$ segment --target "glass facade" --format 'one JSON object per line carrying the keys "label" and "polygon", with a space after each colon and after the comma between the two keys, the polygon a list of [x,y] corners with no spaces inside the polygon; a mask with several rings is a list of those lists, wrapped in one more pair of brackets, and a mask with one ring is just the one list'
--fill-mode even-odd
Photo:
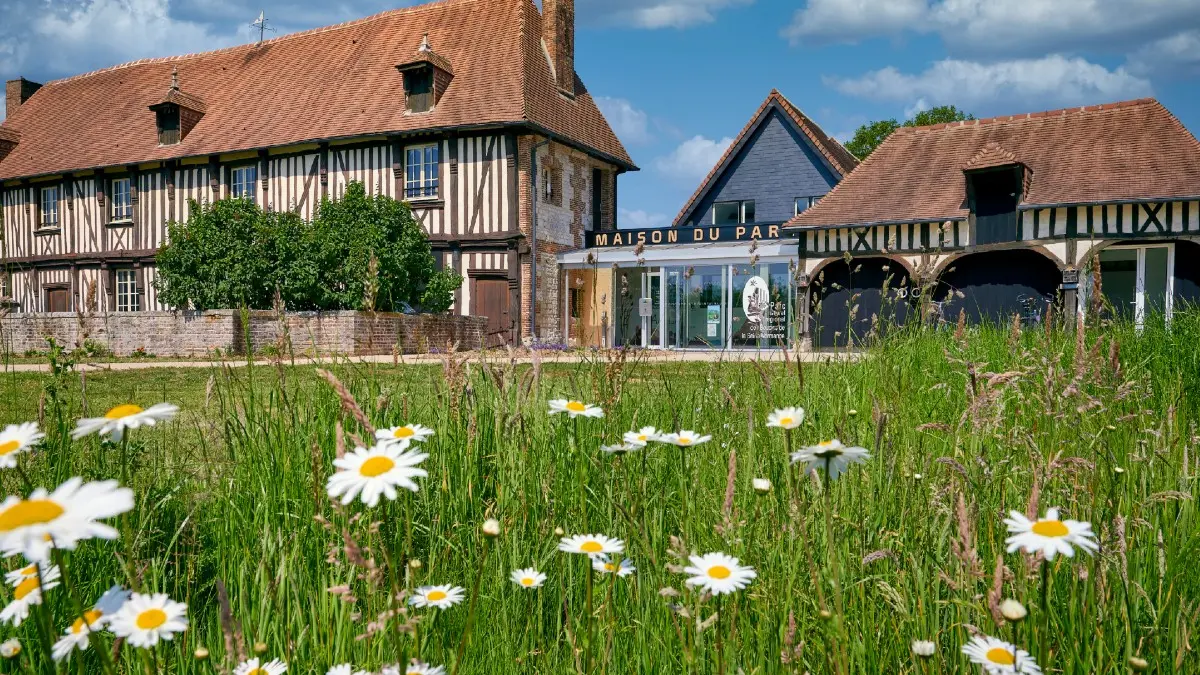
{"label": "glass facade", "polygon": [[792,339],[794,295],[791,270],[786,262],[750,264],[624,268],[614,270],[615,346],[674,349],[753,349],[786,348]]}

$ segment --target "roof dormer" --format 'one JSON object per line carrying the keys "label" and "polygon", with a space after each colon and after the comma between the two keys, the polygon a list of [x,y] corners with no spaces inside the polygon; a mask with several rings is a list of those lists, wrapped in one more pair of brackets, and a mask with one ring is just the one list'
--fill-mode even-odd
{"label": "roof dormer", "polygon": [[407,112],[412,113],[430,112],[436,108],[454,76],[450,61],[434,51],[430,46],[428,34],[426,32],[415,55],[408,61],[395,66],[402,75],[405,94],[405,107]]}
{"label": "roof dormer", "polygon": [[156,123],[158,134],[159,145],[174,145],[184,140],[206,112],[206,104],[199,98],[182,92],[180,88],[177,68],[173,68],[171,83],[163,99],[148,108],[156,113]]}
{"label": "roof dormer", "polygon": [[18,132],[12,129],[8,129],[0,126],[0,162],[15,149],[20,140],[20,136]]}

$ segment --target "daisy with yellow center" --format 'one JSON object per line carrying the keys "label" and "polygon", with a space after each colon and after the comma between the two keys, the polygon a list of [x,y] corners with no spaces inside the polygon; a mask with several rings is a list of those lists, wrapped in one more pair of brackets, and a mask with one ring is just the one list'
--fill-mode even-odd
{"label": "daisy with yellow center", "polygon": [[409,442],[423,442],[427,440],[436,432],[432,429],[419,424],[409,424],[405,425],[376,430],[375,434],[377,442],[381,444],[388,443],[392,443],[404,441]]}
{"label": "daisy with yellow center", "polygon": [[355,670],[351,664],[342,664],[331,667],[327,672],[326,675],[371,675],[367,671],[359,670]]}
{"label": "daisy with yellow center", "polygon": [[546,575],[533,568],[526,568],[513,571],[510,578],[513,583],[524,589],[535,589],[540,587],[546,582]]}
{"label": "daisy with yellow center", "polygon": [[57,566],[42,566],[40,579],[37,574],[25,578],[13,585],[12,601],[0,611],[0,621],[10,624],[15,627],[20,625],[29,615],[30,607],[42,604],[43,591],[53,588],[59,585],[60,572]]}
{"label": "daisy with yellow center", "polygon": [[1068,557],[1074,557],[1075,547],[1089,554],[1098,550],[1091,524],[1087,522],[1060,519],[1058,509],[1050,508],[1042,519],[1033,522],[1017,511],[1010,511],[1010,517],[1004,520],[1012,536],[1006,538],[1007,552],[1012,553],[1019,549],[1029,554],[1041,553],[1046,560],[1052,561],[1059,552]]}
{"label": "daisy with yellow center", "polygon": [[863,463],[871,457],[869,451],[861,447],[847,447],[838,440],[833,440],[822,442],[816,445],[802,448],[791,455],[792,463],[806,463],[806,472],[818,469],[827,470],[827,480],[834,480],[851,465],[857,463]]}
{"label": "daisy with yellow center", "polygon": [[7,425],[0,433],[0,468],[17,468],[17,457],[30,449],[44,438],[44,434],[40,432],[36,423],[28,422],[17,425]]}
{"label": "daisy with yellow center", "polygon": [[388,666],[383,669],[382,675],[444,675],[446,671],[444,666],[433,666],[429,664],[414,660],[407,667],[401,668],[398,666]]}
{"label": "daisy with yellow center", "polygon": [[626,432],[623,438],[624,444],[640,448],[647,446],[649,442],[658,440],[661,432],[653,426],[647,426],[635,431]]}
{"label": "daisy with yellow center", "polygon": [[149,648],[158,644],[160,640],[169,641],[177,634],[186,630],[188,625],[187,605],[171,600],[166,594],[158,593],[153,595],[133,593],[131,597],[112,618],[109,628],[116,636],[126,638],[126,642],[134,647]]}
{"label": "daisy with yellow center", "polygon": [[334,466],[341,470],[329,477],[327,484],[328,496],[335,498],[340,497],[343,504],[348,504],[361,494],[361,501],[370,508],[378,505],[381,495],[392,501],[397,498],[397,486],[417,493],[419,488],[413,479],[427,477],[427,472],[417,466],[429,455],[408,448],[408,442],[380,444],[370,449],[360,447],[333,462]]}
{"label": "daisy with yellow center", "polygon": [[999,639],[987,636],[975,636],[962,648],[962,652],[973,662],[981,666],[989,675],[1040,675],[1042,671],[1029,653]]}
{"label": "daisy with yellow center", "polygon": [[118,487],[117,481],[102,481],[87,483],[77,477],[67,481],[50,493],[40,487],[24,499],[10,495],[0,506],[0,550],[22,552],[30,561],[44,561],[48,557],[51,543],[59,549],[74,549],[78,541],[91,538],[116,539],[119,535],[118,530],[96,521],[125,513],[133,508],[133,494],[131,490]]}
{"label": "daisy with yellow center", "polygon": [[694,431],[688,430],[682,430],[677,433],[673,433],[661,434],[656,440],[681,447],[689,447],[701,444],[710,441],[712,437],[711,435],[701,435]]}
{"label": "daisy with yellow center", "polygon": [[37,564],[30,564],[26,566],[6,573],[5,578],[6,583],[13,586],[28,578],[36,577],[38,573],[38,568]]}
{"label": "daisy with yellow center", "polygon": [[791,430],[800,426],[804,420],[805,412],[801,407],[788,407],[786,408],[778,409],[769,414],[766,425],[768,427],[781,428],[787,430]]}
{"label": "daisy with yellow center", "polygon": [[626,454],[635,450],[639,449],[639,447],[628,443],[621,443],[623,444],[609,445],[601,445],[600,450],[604,453],[614,455],[619,455]]}
{"label": "daisy with yellow center", "polygon": [[567,413],[569,417],[573,419],[581,416],[591,418],[602,418],[604,414],[602,409],[596,406],[575,400],[559,399],[549,400],[549,415],[555,415],[561,413]]}
{"label": "daisy with yellow center", "polygon": [[114,586],[104,593],[93,608],[84,612],[84,616],[77,618],[66,630],[61,638],[53,646],[52,653],[54,661],[60,661],[68,657],[75,650],[85,651],[89,646],[89,634],[94,630],[102,628],[123,605],[129,598],[130,592],[118,586]]}
{"label": "daisy with yellow center", "polygon": [[690,586],[697,586],[715,596],[733,593],[748,586],[757,575],[752,567],[741,565],[738,559],[719,552],[699,556],[695,555],[688,557],[691,565],[684,568],[684,573],[692,576],[684,582]]}
{"label": "daisy with yellow center", "polygon": [[600,555],[592,558],[593,569],[602,574],[613,574],[619,577],[623,578],[633,574],[636,570],[631,560],[627,558],[618,562],[606,555]]}
{"label": "daisy with yellow center", "polygon": [[465,590],[461,587],[449,585],[440,585],[438,586],[425,586],[417,588],[409,599],[409,603],[417,608],[430,607],[441,609],[448,609],[454,605],[459,604],[464,598]]}
{"label": "daisy with yellow center", "polygon": [[16,657],[21,653],[22,649],[20,641],[16,638],[11,638],[0,644],[0,657],[7,659],[11,659]]}
{"label": "daisy with yellow center", "polygon": [[177,406],[167,403],[160,403],[145,409],[133,404],[124,404],[111,409],[103,417],[82,419],[78,421],[76,429],[72,432],[72,437],[77,440],[93,433],[108,437],[115,442],[121,442],[125,430],[132,430],[142,426],[153,426],[159,422],[165,422],[174,418],[180,410]]}
{"label": "daisy with yellow center", "polygon": [[240,664],[235,670],[234,675],[281,675],[287,671],[287,665],[283,662],[277,659],[269,662],[260,664],[260,659],[254,658]]}
{"label": "daisy with yellow center", "polygon": [[624,544],[622,540],[610,538],[604,535],[595,534],[577,535],[562,538],[558,547],[559,551],[592,556],[619,554],[624,552]]}

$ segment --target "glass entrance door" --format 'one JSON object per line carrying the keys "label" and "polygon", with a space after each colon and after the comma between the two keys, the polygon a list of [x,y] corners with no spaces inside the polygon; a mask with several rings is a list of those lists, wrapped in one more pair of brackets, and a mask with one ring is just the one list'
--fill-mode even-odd
{"label": "glass entrance door", "polygon": [[1174,254],[1174,244],[1161,244],[1144,246],[1111,248],[1101,251],[1099,259],[1103,293],[1111,305],[1114,313],[1119,318],[1132,319],[1138,329],[1143,327],[1147,318],[1160,317],[1169,322],[1172,311]]}
{"label": "glass entrance door", "polygon": [[665,304],[663,300],[663,273],[660,269],[646,274],[641,278],[643,286],[639,311],[641,316],[643,341],[641,345],[645,348],[660,349],[665,347],[663,327],[665,323]]}

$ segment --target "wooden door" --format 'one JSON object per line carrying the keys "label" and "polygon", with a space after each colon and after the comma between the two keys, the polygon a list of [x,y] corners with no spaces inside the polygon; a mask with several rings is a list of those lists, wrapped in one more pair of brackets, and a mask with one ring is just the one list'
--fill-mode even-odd
{"label": "wooden door", "polygon": [[488,317],[485,335],[485,343],[490,347],[505,345],[509,343],[511,335],[510,295],[507,278],[478,277],[473,280],[472,296],[473,302],[472,315]]}
{"label": "wooden door", "polygon": [[45,290],[46,298],[46,312],[69,312],[69,298],[68,289],[64,288],[49,288]]}

